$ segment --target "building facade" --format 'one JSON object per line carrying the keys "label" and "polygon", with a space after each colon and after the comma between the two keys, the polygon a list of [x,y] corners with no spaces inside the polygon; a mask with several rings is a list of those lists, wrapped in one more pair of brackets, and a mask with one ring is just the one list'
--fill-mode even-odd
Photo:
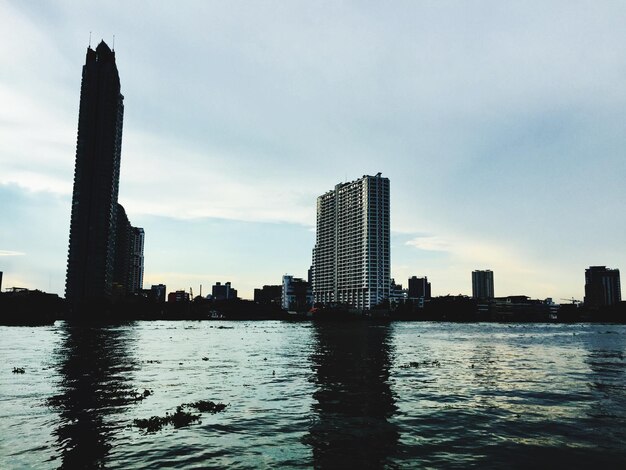
{"label": "building facade", "polygon": [[378,174],[374,176],[365,175],[361,178],[352,182],[339,184],[332,190],[318,197],[317,205],[316,243],[313,252],[313,265],[312,272],[314,301],[322,303],[344,303],[358,309],[367,310],[389,298],[390,280],[390,188],[389,179]]}
{"label": "building facade", "polygon": [[476,299],[494,299],[494,278],[492,270],[476,270],[472,272],[472,297]]}
{"label": "building facade", "polygon": [[70,229],[66,285],[66,298],[72,303],[111,297],[114,275],[118,191],[122,137],[123,114],[124,109],[118,72],[115,61],[115,53],[102,41],[95,50],[88,48],[82,78]]}
{"label": "building facade", "polygon": [[620,274],[618,269],[607,269],[606,266],[592,266],[585,270],[585,294],[584,303],[586,307],[596,308],[614,305],[621,302],[621,295]]}

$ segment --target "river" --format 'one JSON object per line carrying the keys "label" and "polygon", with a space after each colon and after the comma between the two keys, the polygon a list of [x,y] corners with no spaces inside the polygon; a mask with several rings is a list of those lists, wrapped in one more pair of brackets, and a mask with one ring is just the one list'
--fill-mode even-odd
{"label": "river", "polygon": [[[626,326],[609,324],[521,324],[398,322],[382,324],[366,322],[325,323],[265,321],[148,321],[101,327],[61,323],[40,327],[0,327],[0,468],[470,468],[587,467],[626,468]],[[227,404],[224,410],[214,413],[183,407],[199,419],[179,428],[169,424],[153,431],[139,427],[136,420],[173,415],[178,407],[204,400]]]}

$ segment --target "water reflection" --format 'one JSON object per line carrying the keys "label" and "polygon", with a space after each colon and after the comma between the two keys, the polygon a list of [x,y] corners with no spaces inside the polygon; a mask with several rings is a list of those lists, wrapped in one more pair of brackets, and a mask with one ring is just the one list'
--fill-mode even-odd
{"label": "water reflection", "polygon": [[65,325],[62,331],[63,337],[59,349],[55,352],[56,364],[61,381],[58,386],[59,394],[50,398],[50,404],[59,412],[60,422],[54,433],[57,439],[62,461],[60,468],[99,468],[105,465],[107,455],[112,446],[112,437],[121,426],[112,416],[123,411],[123,407],[137,399],[131,384],[131,376],[135,366],[132,358],[128,353],[132,329],[123,327],[100,327],[80,325]]}
{"label": "water reflection", "polygon": [[390,329],[388,325],[378,326],[363,322],[345,323],[321,323],[315,325],[314,337],[316,344],[311,360],[315,375],[313,379],[318,389],[312,394],[316,402],[313,406],[316,417],[305,441],[312,446],[315,468],[375,468],[387,465],[397,446],[399,435],[397,428],[388,421],[397,408],[389,384],[390,352]]}

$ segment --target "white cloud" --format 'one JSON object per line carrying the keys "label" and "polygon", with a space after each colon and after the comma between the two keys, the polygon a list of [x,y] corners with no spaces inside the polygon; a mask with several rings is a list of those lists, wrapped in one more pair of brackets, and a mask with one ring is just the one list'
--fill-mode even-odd
{"label": "white cloud", "polygon": [[0,256],[24,256],[26,253],[16,251],[4,250],[0,250]]}
{"label": "white cloud", "polygon": [[407,245],[411,246],[420,250],[429,251],[443,251],[445,252],[450,251],[451,247],[448,242],[438,237],[434,236],[418,236],[406,242],[406,246]]}

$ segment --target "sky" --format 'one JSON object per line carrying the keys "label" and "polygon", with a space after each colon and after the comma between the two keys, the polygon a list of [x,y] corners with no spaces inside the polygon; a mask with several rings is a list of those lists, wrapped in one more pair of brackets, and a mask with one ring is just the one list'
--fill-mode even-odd
{"label": "sky", "polygon": [[164,282],[169,291],[180,289],[208,292],[213,283],[230,281],[242,298],[253,298],[253,288],[280,283],[283,273],[306,278],[315,239],[316,198],[340,183],[380,172],[391,180],[392,276],[406,287],[409,276],[428,276],[434,295],[471,294],[471,270],[493,269],[496,296],[527,295],[534,298],[583,299],[585,269],[593,264],[626,270],[626,1],[286,1],[0,1],[0,271],[4,271],[3,288],[18,286],[64,294],[81,73],[90,39],[94,48],[102,39],[115,49],[125,107],[119,199],[133,224],[146,230],[144,287]]}

